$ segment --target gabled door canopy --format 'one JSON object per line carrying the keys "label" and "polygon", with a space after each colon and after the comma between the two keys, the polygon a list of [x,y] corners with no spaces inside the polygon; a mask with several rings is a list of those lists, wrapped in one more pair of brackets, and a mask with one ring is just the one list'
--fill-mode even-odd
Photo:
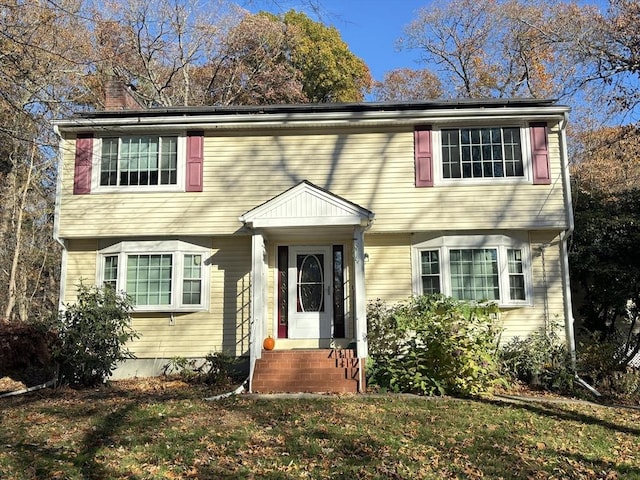
{"label": "gabled door canopy", "polygon": [[374,218],[374,213],[329,191],[315,185],[305,180],[240,216],[239,220],[245,225],[251,228],[271,228],[317,226],[359,226],[366,227],[370,225]]}

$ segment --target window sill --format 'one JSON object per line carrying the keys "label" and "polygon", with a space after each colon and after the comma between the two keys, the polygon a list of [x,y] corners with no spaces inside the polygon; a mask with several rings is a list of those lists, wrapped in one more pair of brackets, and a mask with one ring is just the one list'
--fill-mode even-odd
{"label": "window sill", "polygon": [[494,178],[471,178],[449,179],[440,178],[434,182],[434,186],[494,186],[498,184],[501,185],[533,185],[532,181],[528,178],[524,177],[513,178],[507,177],[496,177]]}
{"label": "window sill", "polygon": [[208,311],[208,308],[203,306],[185,307],[160,306],[162,307],[134,307],[132,314],[133,313],[191,313],[204,312]]}
{"label": "window sill", "polygon": [[180,193],[186,191],[184,187],[175,185],[171,186],[140,186],[118,187],[93,187],[90,194],[120,194],[124,193],[128,194],[145,193]]}

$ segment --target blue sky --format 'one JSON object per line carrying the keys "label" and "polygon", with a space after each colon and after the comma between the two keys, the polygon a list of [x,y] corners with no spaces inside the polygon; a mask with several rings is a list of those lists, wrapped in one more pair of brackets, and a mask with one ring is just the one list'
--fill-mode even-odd
{"label": "blue sky", "polygon": [[329,13],[323,21],[337,28],[353,53],[364,60],[371,70],[373,77],[377,80],[382,80],[384,73],[401,67],[420,68],[416,61],[419,57],[419,53],[415,51],[398,51],[395,47],[396,40],[402,36],[404,27],[416,17],[415,12],[420,8],[429,4],[428,0],[322,0],[322,4]]}
{"label": "blue sky", "polygon": [[[402,36],[404,27],[414,19],[416,10],[429,4],[429,0],[318,0],[322,8],[322,16],[319,20],[325,24],[333,26],[341,32],[342,39],[348,44],[351,51],[366,62],[375,80],[381,80],[386,72],[400,67],[419,68],[416,62],[419,52],[398,52],[393,44]],[[312,18],[319,19],[303,6],[304,2],[293,0],[276,1],[260,0],[248,0],[247,8],[253,12],[266,8],[273,11],[276,4],[283,11],[293,8],[304,11]]]}
{"label": "blue sky", "polygon": [[[415,68],[425,68],[418,63],[420,53],[417,51],[397,51],[394,44],[403,34],[405,26],[416,18],[416,11],[433,3],[438,0],[316,0],[323,10],[320,22],[336,27],[352,52],[363,60],[368,65],[375,80],[382,80],[385,73],[401,67]],[[304,11],[312,18],[319,20],[305,7],[305,2],[298,0],[246,0],[254,7],[249,10],[256,11],[266,7],[271,10],[278,9],[285,11],[292,8]],[[607,4],[607,0],[579,0],[579,3],[600,5],[602,9]]]}

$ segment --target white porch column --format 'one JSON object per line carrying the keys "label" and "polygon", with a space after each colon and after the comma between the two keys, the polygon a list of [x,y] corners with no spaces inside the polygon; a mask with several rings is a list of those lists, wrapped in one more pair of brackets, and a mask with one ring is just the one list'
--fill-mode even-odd
{"label": "white porch column", "polygon": [[266,295],[267,290],[266,281],[266,274],[267,268],[265,244],[263,235],[255,231],[252,237],[252,249],[251,284],[250,288],[251,302],[251,312],[249,344],[250,358],[249,387],[249,391],[252,392],[252,383],[256,360],[261,358],[264,335]]}
{"label": "white porch column", "polygon": [[362,359],[368,357],[367,334],[366,305],[365,270],[364,265],[365,260],[364,249],[364,228],[359,226],[354,229],[353,255],[354,261],[354,289],[355,299],[354,303],[355,327],[355,332],[357,351],[357,356]]}

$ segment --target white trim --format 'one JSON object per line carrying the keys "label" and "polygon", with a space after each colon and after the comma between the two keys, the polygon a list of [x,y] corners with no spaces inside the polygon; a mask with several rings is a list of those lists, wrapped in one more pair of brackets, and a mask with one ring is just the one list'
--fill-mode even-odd
{"label": "white trim", "polygon": [[274,228],[320,226],[350,226],[367,225],[373,220],[374,216],[372,212],[321,189],[308,182],[304,181],[240,216],[239,220],[251,228]]}
{"label": "white trim", "polygon": [[569,161],[566,134],[566,125],[568,121],[567,113],[560,124],[560,135],[562,164],[563,188],[565,199],[565,210],[567,217],[568,226],[567,230],[560,233],[561,241],[560,245],[562,273],[562,284],[564,296],[565,334],[573,367],[575,370],[576,360],[576,352],[574,322],[572,307],[572,297],[570,285],[570,277],[568,255],[568,240],[573,233],[575,224],[574,223],[569,167]]}
{"label": "white trim", "polygon": [[[134,312],[185,312],[208,311],[210,304],[210,270],[207,258],[211,252],[209,248],[178,240],[169,240],[165,241],[122,241],[98,250],[96,264],[96,284],[101,285],[104,280],[104,258],[108,256],[118,256],[117,291],[126,291],[126,285],[127,259],[129,255],[157,255],[161,254],[172,255],[171,303],[166,305],[143,305],[134,307]],[[202,255],[201,276],[201,304],[197,305],[182,304],[183,275],[184,259],[185,255]]]}
{"label": "white trim", "polygon": [[365,275],[364,228],[360,227],[355,228],[353,242],[354,282],[354,334],[356,341],[357,354],[358,358],[363,359],[368,356],[366,305],[366,292]]}
{"label": "white trim", "polygon": [[252,237],[252,244],[251,279],[250,290],[251,304],[249,336],[250,369],[249,376],[249,392],[252,392],[253,384],[253,378],[256,361],[262,357],[262,346],[264,337],[265,315],[266,302],[268,297],[266,281],[267,269],[266,249],[263,235],[259,233],[255,233]]}
{"label": "white trim", "polygon": [[[451,249],[496,249],[499,273],[498,280],[499,284],[500,298],[498,305],[502,307],[520,307],[533,305],[533,289],[531,255],[529,242],[515,237],[504,235],[445,235],[412,245],[412,284],[415,296],[422,294],[421,263],[420,251],[439,250],[440,288],[442,293],[451,297],[452,292],[449,253]],[[508,249],[521,249],[525,286],[525,301],[511,300],[509,294]]]}
{"label": "white trim", "polygon": [[334,216],[332,217],[286,217],[262,219],[257,219],[252,221],[253,228],[268,228],[291,227],[320,226],[346,226],[355,225],[360,226],[362,222],[361,222],[360,218],[355,218],[351,216]]}
{"label": "white trim", "polygon": [[[530,137],[529,122],[524,122],[520,119],[498,123],[491,123],[474,121],[463,124],[458,123],[452,124],[440,124],[432,128],[432,141],[434,173],[434,185],[453,186],[485,185],[507,185],[532,184],[532,167]],[[505,177],[467,178],[444,178],[443,173],[442,139],[441,134],[442,129],[487,128],[509,128],[511,127],[519,127],[520,131],[520,142],[524,176],[517,177]]]}
{"label": "white trim", "polygon": [[[147,136],[153,136],[166,137],[173,136],[177,137],[177,159],[176,157],[177,172],[176,185],[150,185],[106,186],[100,185],[102,158],[102,138],[120,138],[130,136],[135,133],[115,132],[102,132],[94,138],[93,144],[91,190],[91,194],[114,193],[149,193],[172,192],[184,192],[186,189],[186,152],[187,144],[185,131],[177,132],[166,132],[151,134],[150,132]],[[144,132],[139,132],[134,135],[146,136]]]}

